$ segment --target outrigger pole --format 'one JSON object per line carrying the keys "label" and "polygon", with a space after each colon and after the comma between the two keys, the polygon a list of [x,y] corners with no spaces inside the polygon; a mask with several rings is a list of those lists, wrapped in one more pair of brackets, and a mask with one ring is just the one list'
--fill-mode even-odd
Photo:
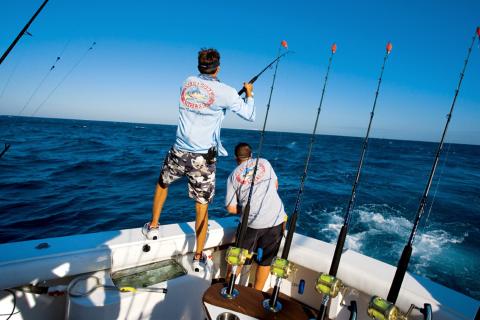
{"label": "outrigger pole", "polygon": [[[275,63],[281,59],[281,58],[292,51],[287,51],[280,55],[278,55],[276,59],[275,59],[270,63],[249,81],[248,83],[252,84],[269,68]],[[243,95],[241,94],[245,93],[245,88],[242,88],[239,92],[238,90],[238,95]],[[281,44],[283,47],[287,48],[287,43],[284,39]]]}
{"label": "outrigger pole", "polygon": [[287,279],[293,268],[287,259],[288,259],[293,236],[295,231],[297,218],[300,210],[300,206],[302,201],[305,181],[306,181],[309,163],[314,145],[319,117],[322,106],[332,60],[337,48],[335,42],[331,47],[331,52],[325,77],[324,82],[313,131],[311,135],[309,149],[305,161],[304,171],[301,180],[293,212],[290,219],[288,231],[282,253],[281,258],[276,258],[272,263],[272,270],[276,276],[276,282],[271,297],[268,299],[264,300],[263,304],[264,308],[273,312],[279,312],[282,306],[281,303],[277,301],[280,289],[281,279]]}
{"label": "outrigger pole", "polygon": [[344,223],[340,231],[335,250],[330,269],[328,274],[321,274],[317,281],[317,290],[324,294],[323,298],[317,318],[323,320],[325,316],[330,298],[331,297],[335,297],[339,290],[343,285],[340,280],[336,278],[337,273],[349,226],[350,219],[356,196],[356,191],[359,181],[367,148],[369,135],[378,97],[385,66],[387,60],[392,49],[392,45],[389,41],[386,46],[386,51],[381,69],[374,101],[371,113],[367,131],[363,144],[362,150],[358,166],[355,180],[352,187],[352,192],[346,211],[344,218]]}
{"label": "outrigger pole", "polygon": [[475,34],[472,38],[472,41],[468,51],[456,90],[454,96],[453,100],[441,138],[436,153],[429,177],[417,211],[417,214],[415,220],[408,242],[405,246],[397,266],[396,272],[387,297],[388,302],[395,304],[411,257],[412,251],[412,247],[416,234],[420,220],[426,205],[427,198],[438,163],[440,155],[443,149],[444,141],[454,108],[459,92],[464,76],[465,71],[468,63],[473,46],[477,37],[480,37],[480,27],[477,27]]}
{"label": "outrigger pole", "polygon": [[24,27],[17,36],[11,44],[0,58],[0,64],[3,62],[10,52],[12,50],[23,35],[28,32],[28,29],[31,24],[44,7],[47,4],[48,0],[45,0],[43,3],[35,13]]}
{"label": "outrigger pole", "polygon": [[[47,4],[48,0],[45,0],[35,13],[20,32],[0,58],[0,66],[2,63],[6,58],[10,52],[12,50],[23,35],[28,32],[28,29],[31,24],[44,7]],[[7,152],[10,147],[10,143],[5,143],[4,145],[4,149],[0,154],[0,158]]]}
{"label": "outrigger pole", "polygon": [[[227,261],[232,267],[231,274],[228,287],[224,287],[221,292],[222,296],[229,299],[236,298],[239,292],[235,288],[236,275],[237,267],[243,265],[246,259],[251,257],[247,249],[243,248],[246,233],[248,225],[248,221],[250,210],[250,206],[258,165],[262,150],[263,142],[270,106],[272,96],[278,67],[278,64],[281,57],[288,53],[288,47],[287,42],[283,40],[276,59],[249,82],[252,83],[269,67],[274,63],[276,63],[273,78],[266,110],[266,113],[260,138],[255,165],[250,186],[247,202],[243,211],[238,233],[236,238],[235,247],[229,247],[227,254]],[[282,47],[287,50],[285,53],[281,54]]]}

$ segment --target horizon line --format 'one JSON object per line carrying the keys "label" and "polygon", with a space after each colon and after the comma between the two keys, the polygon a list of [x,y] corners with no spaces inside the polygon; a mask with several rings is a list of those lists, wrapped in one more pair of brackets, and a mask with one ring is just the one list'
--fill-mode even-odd
{"label": "horizon line", "polygon": [[[156,125],[179,126],[176,124],[165,123],[149,122],[136,122],[117,120],[109,120],[87,119],[72,118],[54,117],[31,116],[0,114],[0,117],[25,118],[51,119],[62,120],[75,120],[82,121],[103,122],[122,123],[137,124],[152,125]],[[428,140],[416,140],[395,138],[370,136],[369,139],[386,140],[402,141],[413,142],[434,143],[438,144],[440,141]],[[341,137],[354,138],[365,138],[365,136],[345,135],[340,134],[322,133],[317,133],[314,135],[320,135]],[[290,131],[272,130],[266,130],[265,132],[289,133],[305,135],[310,135],[313,133],[303,132]],[[262,131],[259,129],[253,129],[230,127],[221,127],[222,129],[241,130],[258,132]],[[444,141],[444,143],[461,145],[474,146],[480,146],[480,143],[477,144],[473,143],[451,142]]]}

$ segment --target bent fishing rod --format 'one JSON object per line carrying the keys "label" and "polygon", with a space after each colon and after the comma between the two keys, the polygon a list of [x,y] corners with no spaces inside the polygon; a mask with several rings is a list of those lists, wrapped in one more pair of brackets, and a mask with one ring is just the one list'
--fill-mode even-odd
{"label": "bent fishing rod", "polygon": [[328,274],[321,273],[317,281],[316,289],[320,292],[324,294],[317,318],[318,319],[323,320],[327,312],[327,309],[330,297],[334,297],[338,294],[339,290],[343,285],[340,280],[336,278],[337,273],[349,226],[351,214],[354,204],[356,196],[356,191],[358,186],[366,152],[367,149],[369,136],[382,80],[386,62],[392,49],[392,45],[389,41],[386,46],[386,50],[381,69],[374,100],[366,135],[363,142],[363,145],[354,183],[353,183],[351,195],[346,211],[343,224],[340,231],[335,249],[329,272]]}
{"label": "bent fishing rod", "polygon": [[[377,311],[383,314],[382,309],[377,306],[380,305],[388,306],[389,311],[397,307],[394,306],[397,300],[401,286],[409,264],[412,252],[412,248],[418,228],[418,226],[426,205],[428,195],[443,147],[445,138],[452,115],[464,76],[473,46],[477,37],[480,37],[480,27],[477,27],[467,54],[457,87],[453,99],[444,129],[439,143],[437,149],[433,163],[427,183],[420,201],[412,230],[407,243],[403,250],[401,257],[398,263],[396,271],[386,301],[378,297],[373,297],[369,306],[369,314]],[[428,304],[424,304],[424,308],[419,310],[427,320],[430,313],[431,317],[431,306]]]}
{"label": "bent fishing rod", "polygon": [[293,235],[295,231],[297,218],[300,210],[300,206],[303,198],[304,185],[306,180],[309,164],[315,141],[319,117],[321,111],[329,74],[333,58],[337,48],[336,44],[331,45],[331,52],[324,81],[323,87],[314,125],[313,131],[311,135],[309,147],[305,161],[304,170],[301,178],[293,212],[290,219],[288,231],[283,249],[282,254],[280,259],[276,258],[272,263],[272,270],[275,271],[276,281],[271,297],[263,302],[264,308],[273,312],[277,312],[281,310],[282,306],[280,302],[277,302],[282,279],[287,279],[293,269],[292,265],[287,261],[292,241]]}
{"label": "bent fishing rod", "polygon": [[45,0],[35,13],[20,32],[7,49],[4,53],[0,58],[0,64],[4,61],[10,52],[16,45],[17,43],[23,35],[28,34],[28,28],[45,6],[49,0]]}
{"label": "bent fishing rod", "polygon": [[[287,51],[280,55],[281,54],[278,55],[276,59],[275,59],[270,63],[256,75],[252,78],[250,79],[249,84],[253,84],[261,75],[275,63],[278,61],[287,54],[292,52],[287,50]],[[288,46],[286,41],[284,39],[281,43],[281,46],[287,49],[288,49]],[[239,92],[238,90],[238,95],[243,95],[241,94],[245,93],[245,88],[243,87]]]}
{"label": "bent fishing rod", "polygon": [[[276,58],[272,64],[276,63],[268,101],[266,109],[266,113],[260,137],[256,160],[252,176],[247,202],[243,211],[238,233],[234,247],[230,247],[227,253],[227,261],[232,267],[229,283],[227,287],[222,288],[221,293],[223,297],[230,299],[235,298],[238,294],[238,290],[235,289],[236,273],[237,267],[243,265],[246,259],[251,257],[247,249],[243,249],[244,242],[248,225],[248,220],[250,212],[250,205],[259,161],[261,154],[267,121],[274,87],[280,58],[289,52],[287,42],[283,39]],[[282,47],[287,50],[285,53],[281,54]],[[268,65],[261,73],[256,76],[257,77],[269,67]]]}

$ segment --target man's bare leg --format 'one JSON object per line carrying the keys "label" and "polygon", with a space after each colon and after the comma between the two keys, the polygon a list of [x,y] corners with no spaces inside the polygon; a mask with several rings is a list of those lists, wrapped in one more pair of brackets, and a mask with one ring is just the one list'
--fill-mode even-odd
{"label": "man's bare leg", "polygon": [[200,258],[204,247],[207,234],[208,226],[208,204],[202,204],[197,201],[195,205],[196,213],[196,221],[195,225],[196,237],[196,249],[195,258]]}
{"label": "man's bare leg", "polygon": [[257,268],[256,272],[254,288],[261,291],[263,290],[264,286],[270,272],[270,266],[262,266],[258,265]]}
{"label": "man's bare leg", "polygon": [[168,194],[168,187],[166,188],[162,188],[157,182],[156,186],[153,203],[152,212],[152,219],[150,223],[150,227],[154,228],[158,227],[160,215]]}

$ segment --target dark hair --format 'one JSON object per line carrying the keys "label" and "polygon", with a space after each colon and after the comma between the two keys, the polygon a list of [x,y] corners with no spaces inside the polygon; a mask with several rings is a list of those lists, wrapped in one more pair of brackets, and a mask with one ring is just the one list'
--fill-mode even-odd
{"label": "dark hair", "polygon": [[239,142],[235,148],[235,157],[241,160],[245,160],[251,157],[252,155],[252,150],[251,146],[247,143],[243,142]]}
{"label": "dark hair", "polygon": [[217,69],[217,68],[220,64],[220,55],[219,53],[216,49],[212,48],[207,49],[203,48],[198,52],[198,70],[203,74],[214,74]]}

